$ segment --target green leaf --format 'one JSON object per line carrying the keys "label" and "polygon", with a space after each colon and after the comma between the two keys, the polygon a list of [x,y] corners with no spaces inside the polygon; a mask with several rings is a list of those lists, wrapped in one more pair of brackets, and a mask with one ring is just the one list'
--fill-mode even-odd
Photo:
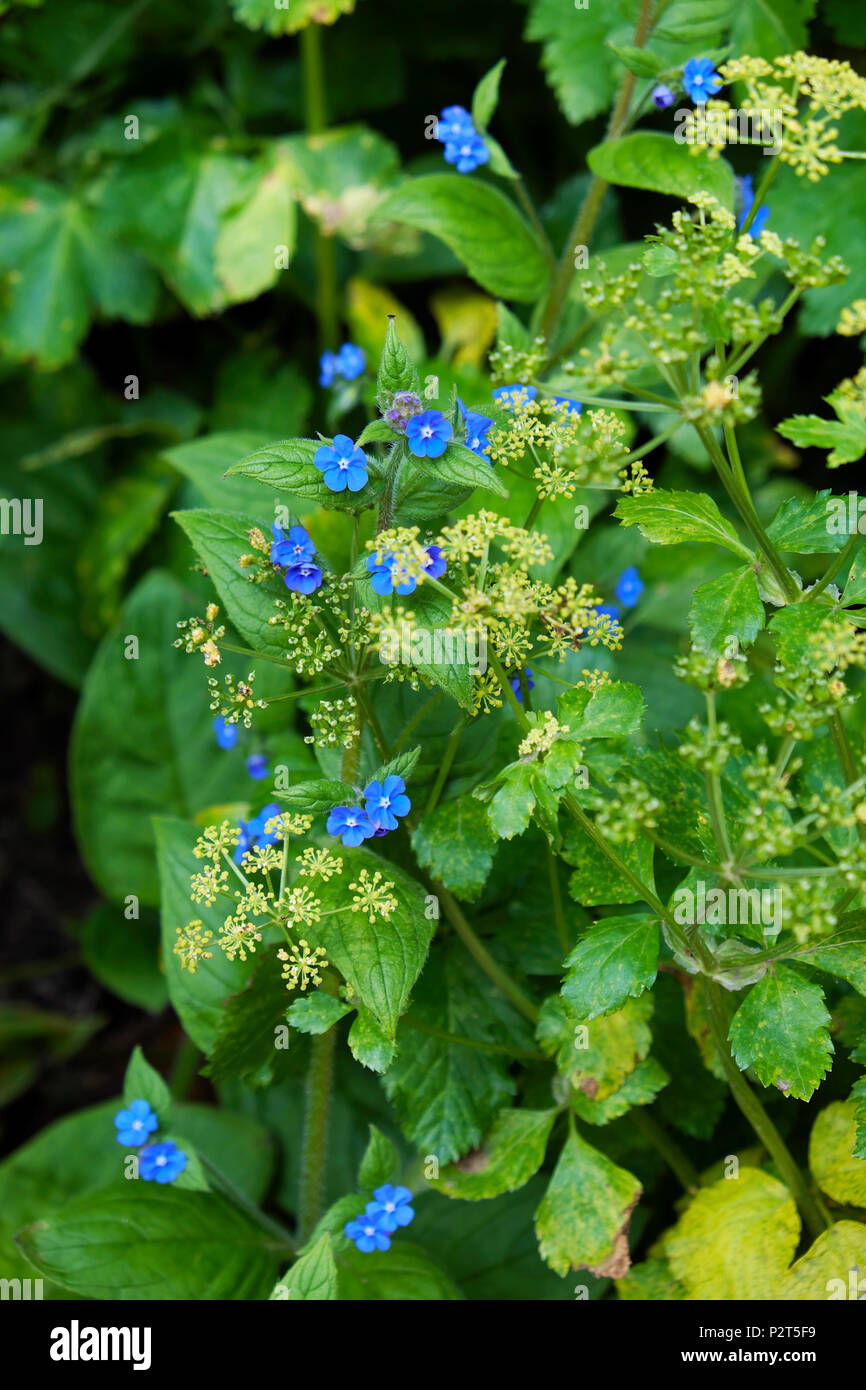
{"label": "green leaf", "polygon": [[357,439],[356,443],[359,448],[371,442],[395,443],[397,435],[391,426],[384,419],[374,419],[367,424]]}
{"label": "green leaf", "polygon": [[810,665],[814,663],[812,641],[828,618],[828,610],[818,603],[797,603],[781,609],[770,617],[769,628],[775,642],[778,661],[790,671],[804,663]]}
{"label": "green leaf", "polygon": [[369,1010],[361,1004],[348,1034],[348,1044],[353,1057],[363,1066],[380,1074],[385,1073],[391,1065],[396,1054],[396,1044],[394,1038],[386,1031]]}
{"label": "green leaf", "polygon": [[409,779],[418,761],[421,751],[420,744],[412,749],[402,752],[375,770],[370,780],[376,780],[383,783],[388,776],[397,775],[405,781]]}
{"label": "green leaf", "polygon": [[634,1107],[652,1104],[668,1084],[670,1079],[669,1075],[653,1056],[640,1061],[615,1092],[605,1097],[592,1097],[580,1091],[573,1094],[570,1099],[571,1107],[581,1119],[598,1126],[606,1125],[626,1114]]}
{"label": "green leaf", "polygon": [[90,1195],[67,1204],[61,1211],[27,1227],[18,1237],[21,1249],[43,1275],[84,1298],[113,1301],[142,1299],[243,1300],[266,1298],[274,1281],[274,1240],[221,1197],[211,1193],[180,1190],[139,1182],[126,1184],[126,1190]]}
{"label": "green leaf", "polygon": [[664,1253],[676,1278],[686,1286],[690,1298],[705,1301],[765,1300],[778,1295],[777,1290],[799,1240],[800,1226],[796,1206],[785,1184],[754,1167],[742,1167],[736,1180],[723,1179],[700,1190],[674,1228],[664,1238]]}
{"label": "green leaf", "polygon": [[677,142],[674,136],[662,132],[638,131],[606,142],[590,150],[587,156],[588,166],[597,177],[613,184],[667,194],[684,200],[700,190],[711,194],[727,209],[733,208],[733,169],[724,158],[711,159],[703,150],[696,155],[692,147]]}
{"label": "green leaf", "polygon": [[385,409],[390,405],[393,394],[404,391],[417,392],[421,389],[418,372],[406,346],[398,334],[393,317],[389,317],[385,338],[377,374],[377,399],[381,409]]}
{"label": "green leaf", "polygon": [[553,87],[562,110],[568,121],[576,125],[603,111],[613,98],[620,68],[612,51],[605,42],[611,27],[611,15],[607,6],[589,5],[579,13],[561,0],[533,0],[526,33],[527,40],[544,42],[542,64],[549,84]]}
{"label": "green leaf", "polygon": [[577,1018],[588,1020],[621,1007],[629,997],[638,997],[656,978],[659,948],[658,926],[654,918],[636,915],[603,919],[583,936],[565,963],[567,972],[562,991],[563,997]]}
{"label": "green leaf", "polygon": [[[343,872],[328,883],[317,883],[316,893],[325,911],[336,908],[334,915],[324,915],[315,928],[316,942],[326,948],[328,960],[339,970],[389,1039],[394,1039],[397,1021],[408,1005],[410,993],[424,963],[435,923],[425,915],[425,895],[421,887],[393,864],[386,864],[365,848],[339,850],[344,863]],[[399,905],[387,918],[378,917],[371,924],[346,904],[347,885],[357,878],[362,867],[371,874],[378,868],[394,886],[391,890]]]}
{"label": "green leaf", "polygon": [[[254,959],[229,961],[215,942],[222,929],[225,912],[219,905],[193,904],[189,896],[189,877],[200,870],[200,862],[192,853],[198,834],[198,828],[180,820],[156,818],[154,822],[161,889],[161,914],[164,963],[170,1000],[191,1040],[204,1052],[210,1053],[222,1028],[226,1001],[241,990],[254,970]],[[179,958],[173,953],[178,931],[194,919],[202,920],[203,930],[213,932],[210,959],[200,961],[194,975],[182,969]]]}
{"label": "green leaf", "polygon": [[341,1252],[338,1258],[340,1301],[453,1301],[461,1299],[461,1294],[445,1271],[422,1250],[405,1242],[394,1243],[388,1252],[373,1251],[367,1255],[353,1247]]}
{"label": "green leaf", "polygon": [[501,59],[481,78],[474,91],[471,106],[472,122],[478,130],[484,132],[492,119],[498,102],[501,76],[506,63],[506,59]]}
{"label": "green leaf", "polygon": [[823,489],[810,501],[792,497],[784,501],[767,529],[767,535],[779,549],[797,554],[832,553],[841,549],[847,537],[847,530],[832,524],[841,511],[843,521],[847,512],[848,498],[832,498],[830,489]]}
{"label": "green leaf", "polygon": [[732,637],[745,647],[752,644],[765,624],[765,610],[759,595],[755,572],[750,566],[727,573],[701,585],[695,590],[689,616],[689,623],[693,644],[702,651],[720,655],[724,653]]}
{"label": "green leaf", "polygon": [[376,219],[404,222],[436,235],[457,255],[470,276],[493,295],[518,302],[532,301],[543,295],[548,279],[547,263],[535,235],[514,206],[498,189],[465,175],[433,174],[413,179],[388,196],[376,211]]}
{"label": "green leaf", "polygon": [[124,1079],[124,1103],[127,1107],[136,1099],[145,1100],[158,1118],[160,1131],[166,1130],[170,1126],[172,1117],[172,1098],[168,1087],[162,1078],[146,1060],[140,1046],[136,1046],[128,1063]]}
{"label": "green leaf", "polygon": [[[215,256],[217,276],[232,301],[253,299],[276,283],[281,270],[287,267],[295,245],[297,213],[290,171],[278,145],[258,165],[257,181],[241,204],[233,209],[224,219],[216,241]],[[285,261],[278,261],[278,249],[285,248]]]}
{"label": "green leaf", "polygon": [[528,827],[536,801],[535,775],[536,769],[532,763],[519,762],[512,765],[506,773],[491,800],[487,810],[489,825],[498,839],[510,839],[523,833]]}
{"label": "green leaf", "polygon": [[332,1301],[338,1299],[338,1276],[329,1233],[325,1233],[296,1260],[277,1283],[270,1295],[270,1300],[313,1301]]}
{"label": "green leaf", "polygon": [[433,1187],[449,1196],[472,1201],[492,1198],[521,1188],[540,1167],[543,1161],[547,1143],[557,1112],[553,1110],[510,1109],[500,1112],[478,1149],[472,1151],[454,1164],[447,1165],[433,1182]]}
{"label": "green leaf", "polygon": [[850,1101],[854,1105],[855,1127],[855,1143],[852,1152],[855,1159],[866,1160],[866,1077],[857,1081],[852,1089]]}
{"label": "green leaf", "polygon": [[419,472],[427,476],[434,477],[449,485],[470,488],[479,487],[503,497],[508,497],[508,491],[495,469],[486,459],[481,458],[468,448],[452,441],[447,446],[443,454],[437,458],[415,457],[413,461]]}
{"label": "green leaf", "polygon": [[857,553],[852,564],[843,593],[842,601],[844,605],[866,602],[866,551],[862,547]]}
{"label": "green leaf", "polygon": [[[396,1109],[405,1135],[420,1152],[436,1155],[444,1164],[479,1146],[484,1132],[497,1110],[508,1101],[516,1086],[509,1075],[508,1046],[527,1046],[526,1031],[510,1009],[486,989],[477,968],[456,952],[437,952],[431,957],[417,988],[409,1020],[400,1028],[398,1058],[383,1079],[384,1090]],[[507,1045],[504,1053],[488,1052],[477,1044]]]}
{"label": "green leaf", "polygon": [[[851,273],[847,277],[827,286],[806,291],[798,317],[798,330],[808,336],[826,336],[834,334],[842,309],[866,295],[866,245],[859,239],[850,237],[848,227],[862,222],[866,214],[866,189],[861,160],[854,159],[835,166],[821,184],[822,230],[827,242],[821,250],[822,259],[839,255]],[[815,234],[814,205],[815,185],[795,174],[793,169],[783,167],[773,185],[770,201],[772,208],[772,228],[784,239],[792,235],[808,246]],[[842,454],[850,454],[857,448],[854,437],[840,429],[833,443],[838,441]],[[862,134],[858,132],[855,148],[862,148]],[[864,446],[861,441],[856,458],[862,454]],[[829,441],[818,447],[830,447]]]}
{"label": "green leaf", "polygon": [[[576,822],[571,822],[566,830],[563,857],[567,863],[577,866],[569,881],[569,892],[574,900],[586,906],[633,903],[640,898],[640,894],[628,877],[613,866],[607,856]],[[653,847],[651,842],[642,837],[616,848],[624,864],[649,888],[653,888]]]}
{"label": "green leaf", "polygon": [[583,1140],[572,1128],[561,1152],[545,1196],[536,1213],[536,1229],[541,1255],[556,1272],[564,1277],[571,1269],[586,1268],[598,1276],[625,1277],[630,1263],[627,1232],[631,1214],[641,1195],[642,1187],[636,1178]]}
{"label": "green leaf", "polygon": [[317,779],[298,783],[275,793],[278,800],[286,806],[287,810],[307,814],[316,814],[330,811],[335,807],[341,805],[354,805],[356,794],[353,788],[341,782],[324,779]]}
{"label": "green leaf", "polygon": [[866,1284],[861,1271],[866,1267],[866,1230],[860,1222],[839,1219],[830,1229],[823,1231],[807,1252],[791,1267],[785,1280],[781,1283],[778,1296],[788,1301],[863,1300]]}
{"label": "green leaf", "polygon": [[319,505],[341,510],[355,510],[371,506],[383,485],[383,479],[370,476],[364,487],[357,492],[334,492],[327,487],[320,472],[313,463],[314,455],[322,444],[322,440],[294,439],[274,442],[255,451],[229,468],[228,477],[240,476],[251,478],[268,485],[278,491],[315,502]]}
{"label": "green leaf", "polygon": [[250,1080],[250,1084],[267,1084],[272,1081],[275,1065],[285,1053],[277,1044],[277,1027],[285,1028],[288,997],[274,949],[267,949],[262,954],[246,987],[230,997],[220,1019],[216,1040],[203,1073],[216,1082],[237,1077]]}
{"label": "green leaf", "polygon": [[866,453],[866,419],[852,411],[845,419],[829,420],[816,415],[799,415],[788,418],[777,425],[777,431],[800,448],[815,447],[830,450],[827,460],[828,467],[837,467],[849,462],[859,461]]}
{"label": "green leaf", "polygon": [[230,466],[268,443],[268,435],[247,431],[230,431],[211,434],[164,450],[161,456],[194,484],[208,505],[221,510],[242,513],[253,521],[260,520],[269,513],[266,497],[253,479],[225,476]]}
{"label": "green leaf", "polygon": [[852,926],[838,931],[831,937],[808,945],[806,949],[797,951],[797,959],[846,981],[861,995],[866,996],[866,934],[862,926]]}
{"label": "green leaf", "polygon": [[812,1130],[809,1143],[809,1165],[818,1187],[836,1202],[862,1207],[866,1207],[866,1157],[856,1155],[858,1132],[858,1111],[856,1100],[844,1102],[832,1102],[819,1113]]}
{"label": "green leaf", "polygon": [[618,44],[609,39],[607,44],[621,61],[628,71],[639,77],[651,78],[656,76],[665,68],[665,62],[657,55],[643,48],[639,48],[629,44]]}
{"label": "green leaf", "polygon": [[412,834],[412,844],[420,866],[428,870],[432,877],[464,901],[471,901],[479,896],[492,868],[496,838],[490,827],[485,807],[469,795],[465,795],[441,803],[430,813],[425,815]]}
{"label": "green leaf", "polygon": [[751,988],[732,1019],[729,1034],[733,1054],[741,1070],[751,1067],[763,1086],[774,1085],[787,1096],[808,1100],[829,1069],[833,1046],[827,1029],[830,1019],[820,987],[803,979],[787,966],[772,964],[761,980]]}
{"label": "green leaf", "polygon": [[737,54],[748,54],[768,59],[802,50],[807,44],[808,23],[816,8],[816,0],[739,0],[733,8],[730,32],[730,40]]}
{"label": "green leaf", "polygon": [[129,1003],[153,1013],[159,1012],[167,1004],[167,991],[159,960],[159,932],[156,914],[145,910],[139,918],[127,918],[122,908],[102,903],[86,916],[82,924],[81,949],[88,968],[105,987]]}
{"label": "green leaf", "polygon": [[157,813],[191,816],[207,806],[226,802],[237,792],[240,767],[230,756],[215,757],[212,724],[206,705],[206,687],[201,664],[172,647],[178,619],[188,616],[195,599],[167,574],[152,570],[127,599],[119,624],[103,639],[88,673],[74,724],[71,754],[72,807],[76,832],[90,875],[109,899],[122,902],[134,894],[142,903],[155,904],[159,898],[150,816]]}
{"label": "green leaf", "polygon": [[296,999],[288,1010],[287,1017],[293,1027],[304,1033],[316,1035],[326,1032],[340,1019],[352,1011],[353,1007],[330,995],[318,991],[312,994]]}
{"label": "green leaf", "polygon": [[289,174],[304,212],[328,236],[339,236],[355,250],[366,248],[390,250],[390,239],[374,219],[380,199],[400,180],[400,153],[395,145],[369,126],[358,123],[311,134],[291,136],[281,142],[282,153],[289,166]]}
{"label": "green leaf", "polygon": [[370,1140],[361,1163],[358,1180],[361,1189],[371,1191],[383,1185],[396,1182],[400,1171],[400,1155],[392,1142],[372,1124],[368,1127],[370,1131]]}
{"label": "green leaf", "polygon": [[255,651],[285,659],[286,647],[285,634],[268,623],[275,614],[274,600],[283,598],[285,587],[277,577],[264,583],[256,582],[240,565],[241,556],[250,553],[250,527],[247,518],[234,514],[203,509],[175,512],[171,515],[189,538],[206,568],[228,617],[243,638]]}
{"label": "green leaf", "polygon": [[634,732],[640,727],[646,708],[642,693],[638,686],[624,681],[611,681],[591,692],[584,687],[573,689],[559,698],[560,720],[569,726],[570,733],[582,741],[590,738],[615,737]]}
{"label": "green leaf", "polygon": [[731,523],[724,518],[712,498],[703,493],[672,491],[655,488],[649,492],[635,497],[624,497],[619,500],[615,512],[625,526],[637,525],[647,539],[660,544],[674,544],[697,541],[718,544],[749,561],[753,559],[752,553],[739,540]]}

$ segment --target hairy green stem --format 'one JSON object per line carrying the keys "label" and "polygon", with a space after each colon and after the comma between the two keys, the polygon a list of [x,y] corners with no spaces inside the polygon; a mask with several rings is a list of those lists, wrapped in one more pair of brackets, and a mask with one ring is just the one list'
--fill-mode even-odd
{"label": "hairy green stem", "polygon": [[324,1033],[313,1037],[306,1081],[298,1212],[299,1243],[303,1244],[308,1239],[319,1219],[322,1210],[327,1158],[327,1136],[334,1058],[337,1030],[333,1026]]}
{"label": "hairy green stem", "polygon": [[[326,93],[322,47],[322,26],[313,23],[302,29],[300,37],[305,126],[309,135],[324,133],[327,124]],[[335,349],[338,333],[336,255],[334,238],[326,234],[319,224],[316,229],[315,251],[317,272],[316,281],[316,309],[321,350]]]}

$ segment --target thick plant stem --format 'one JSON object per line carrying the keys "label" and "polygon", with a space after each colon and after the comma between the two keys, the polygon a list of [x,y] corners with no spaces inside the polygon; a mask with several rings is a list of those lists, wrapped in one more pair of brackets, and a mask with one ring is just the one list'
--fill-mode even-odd
{"label": "thick plant stem", "polygon": [[635,1126],[662,1157],[674,1173],[684,1190],[690,1194],[696,1192],[700,1185],[700,1177],[698,1171],[689,1158],[661,1125],[645,1108],[638,1106],[631,1110],[629,1117]]}
{"label": "thick plant stem", "polygon": [[[542,333],[549,341],[556,327],[574,272],[575,247],[587,245],[601,207],[608,183],[594,175],[567,239],[552,282],[542,321]],[[636,76],[628,70],[623,77],[607,130],[606,139],[613,139],[623,134],[627,128],[630,103]],[[649,35],[656,0],[642,0],[632,45],[637,48],[643,47]]]}
{"label": "thick plant stem", "polygon": [[327,1156],[327,1135],[336,1033],[336,1029],[332,1026],[328,1031],[312,1039],[311,1057],[307,1074],[298,1209],[299,1241],[302,1245],[309,1237],[321,1215]]}
{"label": "thick plant stem", "polygon": [[[320,134],[326,129],[327,121],[321,26],[313,23],[302,30],[300,35],[305,124],[308,135]],[[317,227],[315,248],[317,273],[316,280],[316,309],[321,350],[335,349],[338,327],[336,259],[334,239]]]}
{"label": "thick plant stem", "polygon": [[804,1176],[765,1109],[734,1061],[730,1048],[721,986],[708,979],[705,984],[712,1036],[720,1057],[733,1098],[763,1146],[774,1162],[796,1202],[807,1230],[814,1239],[833,1223],[820,1202],[813,1197]]}

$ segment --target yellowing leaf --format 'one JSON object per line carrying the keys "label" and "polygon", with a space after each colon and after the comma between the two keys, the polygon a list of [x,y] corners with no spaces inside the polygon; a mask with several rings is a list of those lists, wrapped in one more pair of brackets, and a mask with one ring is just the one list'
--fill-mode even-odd
{"label": "yellowing leaf", "polygon": [[854,1101],[830,1103],[818,1116],[812,1130],[809,1146],[809,1165],[817,1183],[835,1201],[866,1207],[866,1159],[853,1157],[856,1141],[857,1107]]}
{"label": "yellowing leaf", "polygon": [[459,286],[453,286],[440,290],[431,297],[430,306],[439,328],[442,341],[442,355],[452,360],[455,367],[470,365],[480,368],[496,335],[497,317],[495,302],[487,296]]}
{"label": "yellowing leaf", "polygon": [[595,1275],[617,1278],[625,1277],[630,1263],[627,1232],[631,1214],[643,1190],[637,1179],[587,1143],[573,1129],[562,1150],[546,1193],[536,1213],[536,1229],[541,1255],[556,1272],[563,1276],[573,1268],[589,1268]]}
{"label": "yellowing leaf", "polygon": [[425,356],[425,347],[422,332],[414,316],[386,288],[359,277],[353,277],[346,286],[346,315],[353,341],[364,350],[369,361],[378,362],[383,349],[389,318],[394,317],[396,329],[413,360]]}

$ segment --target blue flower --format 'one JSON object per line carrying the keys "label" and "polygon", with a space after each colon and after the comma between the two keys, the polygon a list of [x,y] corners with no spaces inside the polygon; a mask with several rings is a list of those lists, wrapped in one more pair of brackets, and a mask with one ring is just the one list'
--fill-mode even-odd
{"label": "blue flower", "polygon": [[415,457],[439,458],[444,452],[453,432],[452,426],[440,410],[427,410],[409,419],[406,426],[406,436],[410,451]]}
{"label": "blue flower", "polygon": [[278,837],[278,828],[268,833],[265,828],[268,822],[281,814],[281,807],[276,803],[269,803],[254,817],[247,821],[239,820],[240,837],[234,855],[235,863],[241,864],[245,853],[258,845],[265,846],[275,843]]}
{"label": "blue flower", "polygon": [[366,813],[370,820],[376,827],[391,830],[397,828],[398,818],[407,815],[411,808],[410,799],[405,794],[405,783],[396,773],[385,777],[384,783],[375,780],[368,784],[364,791]]}
{"label": "blue flower", "polygon": [[619,577],[614,588],[614,592],[617,599],[625,608],[630,608],[636,605],[645,587],[639,575],[638,569],[633,565],[625,569]]}
{"label": "blue flower", "polygon": [[341,838],[343,845],[347,847],[357,847],[366,839],[374,835],[376,828],[365,811],[360,806],[352,807],[338,806],[330,812],[326,825],[327,833]]}
{"label": "blue flower", "polygon": [[139,1165],[139,1175],[145,1182],[154,1180],[161,1184],[173,1182],[187,1166],[187,1155],[176,1147],[174,1141],[168,1140],[162,1143],[149,1145],[141,1151]]}
{"label": "blue flower", "polygon": [[272,563],[281,567],[288,567],[299,564],[312,558],[315,553],[315,545],[306,531],[299,525],[291,527],[288,537],[285,537],[281,527],[275,522],[272,526],[273,541],[270,552],[270,558]]}
{"label": "blue flower", "polygon": [[428,564],[424,566],[425,571],[431,578],[438,579],[446,572],[447,567],[447,563],[443,557],[441,547],[435,545],[427,546],[427,553],[430,558]]}
{"label": "blue flower", "polygon": [[364,1253],[370,1253],[375,1250],[386,1251],[390,1248],[390,1239],[383,1226],[379,1212],[369,1213],[370,1203],[366,1212],[344,1225],[344,1232],[348,1239],[354,1242],[358,1250]]}
{"label": "blue flower", "polygon": [[314,465],[323,472],[325,485],[332,491],[342,491],[347,488],[352,492],[358,492],[368,481],[367,460],[362,450],[356,446],[350,438],[342,433],[334,436],[333,445],[323,445],[318,448],[313,459]]}
{"label": "blue flower", "polygon": [[493,423],[492,419],[474,411],[468,410],[458,397],[457,403],[465,426],[465,446],[481,457],[486,457],[489,446],[487,435]]}
{"label": "blue flower", "polygon": [[[522,695],[520,679],[521,672],[518,671],[509,676],[509,684],[519,703],[522,703]],[[532,678],[533,673],[531,667],[526,667],[525,673],[527,693],[534,689],[535,684]]]}
{"label": "blue flower", "polygon": [[366,357],[364,351],[356,345],[348,342],[340,347],[336,356],[336,366],[337,374],[347,380],[355,380],[364,372],[366,364]]}
{"label": "blue flower", "polygon": [[489,150],[483,138],[473,130],[465,132],[457,138],[446,143],[444,153],[445,161],[455,166],[459,173],[471,173],[479,166],[489,161],[490,155]]}
{"label": "blue flower", "polygon": [[291,590],[308,596],[322,585],[322,573],[321,568],[310,562],[304,562],[298,565],[291,566],[284,574],[284,584]]}
{"label": "blue flower", "polygon": [[534,400],[537,394],[536,388],[531,385],[518,383],[497,388],[493,390],[493,398],[507,408],[516,408],[518,404]]}
{"label": "blue flower", "polygon": [[[736,179],[737,188],[742,204],[742,209],[738,221],[738,230],[742,230],[744,224],[750,212],[755,197],[752,178],[749,174]],[[758,210],[749,228],[748,234],[754,237],[759,236],[770,215],[770,208],[763,204]]]}
{"label": "blue flower", "polygon": [[464,137],[467,133],[472,134],[476,132],[470,113],[460,105],[452,105],[443,109],[436,127],[436,139],[445,144],[451,143]]}
{"label": "blue flower", "polygon": [[655,107],[660,110],[665,109],[671,106],[675,99],[673,91],[667,86],[663,84],[659,84],[651,91],[651,98]]}
{"label": "blue flower", "polygon": [[690,58],[685,65],[683,73],[683,83],[686,90],[696,105],[702,105],[723,86],[721,76],[714,70],[712,61],[707,58]]}
{"label": "blue flower", "polygon": [[403,1186],[396,1186],[386,1184],[374,1190],[373,1195],[374,1200],[368,1204],[365,1210],[366,1215],[371,1216],[378,1213],[382,1229],[390,1234],[400,1227],[408,1226],[414,1218],[415,1213],[410,1204],[412,1195],[409,1189]]}
{"label": "blue flower", "polygon": [[252,754],[246,760],[246,769],[249,776],[256,780],[260,780],[268,776],[268,771],[267,760],[264,754]]}
{"label": "blue flower", "polygon": [[367,558],[366,567],[370,574],[370,582],[374,592],[381,596],[386,596],[395,591],[399,596],[413,593],[418,583],[414,576],[408,573],[404,565],[397,562],[393,554],[384,555],[380,562],[375,553]]}
{"label": "blue flower", "polygon": [[582,403],[571,398],[560,396],[554,397],[554,403],[558,405],[564,404],[568,406],[567,414],[578,416],[582,411]]}
{"label": "blue flower", "polygon": [[136,1099],[131,1102],[128,1108],[120,1111],[114,1116],[114,1122],[117,1129],[117,1141],[124,1146],[133,1147],[143,1145],[149,1134],[158,1128],[158,1119],[146,1100]]}
{"label": "blue flower", "polygon": [[336,353],[327,351],[321,355],[319,384],[327,388],[332,386],[338,377],[348,380],[354,380],[363,373],[366,365],[366,358],[362,348],[350,343],[344,343]]}
{"label": "blue flower", "polygon": [[231,724],[220,716],[215,716],[212,722],[218,746],[225,750],[233,749],[237,744],[239,736],[239,730],[237,724]]}

